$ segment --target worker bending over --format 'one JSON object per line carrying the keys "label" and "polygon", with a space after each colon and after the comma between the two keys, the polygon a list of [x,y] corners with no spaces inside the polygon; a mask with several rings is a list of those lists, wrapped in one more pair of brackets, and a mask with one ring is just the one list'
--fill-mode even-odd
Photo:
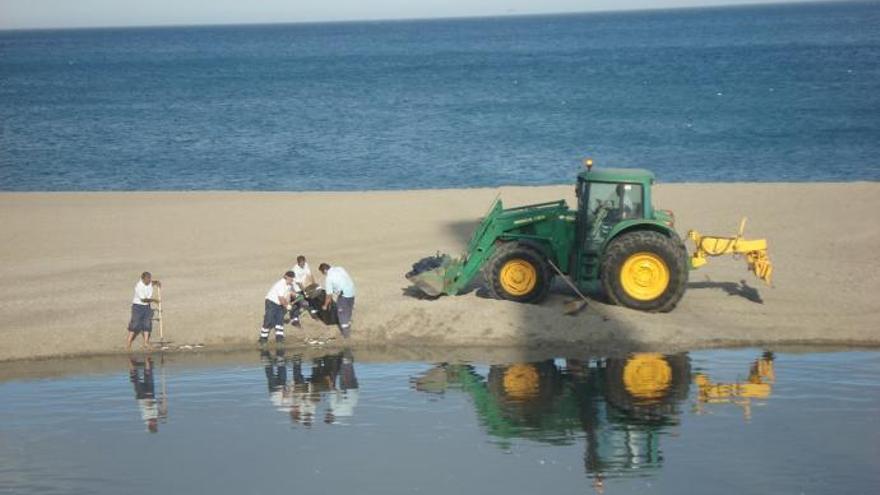
{"label": "worker bending over", "polygon": [[338,319],[340,330],[344,338],[349,338],[351,329],[351,323],[355,299],[355,286],[351,278],[344,268],[336,266],[332,268],[328,263],[323,263],[319,266],[319,270],[325,277],[324,286],[326,293],[323,309],[326,311],[332,302],[332,296],[337,295],[336,299]]}
{"label": "worker bending over", "polygon": [[264,344],[268,341],[268,337],[271,330],[274,326],[275,332],[275,339],[278,344],[284,341],[284,316],[285,310],[290,303],[293,287],[295,274],[291,271],[287,271],[270,289],[266,295],[265,300],[265,308],[264,317],[259,340],[260,344]]}

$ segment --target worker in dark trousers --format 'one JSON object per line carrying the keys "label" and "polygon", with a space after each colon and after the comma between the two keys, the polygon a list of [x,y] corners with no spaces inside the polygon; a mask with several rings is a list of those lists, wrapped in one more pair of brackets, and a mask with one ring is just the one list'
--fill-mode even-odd
{"label": "worker in dark trousers", "polygon": [[347,349],[340,354],[341,360],[338,375],[338,385],[328,398],[327,410],[325,416],[325,423],[330,424],[344,424],[349,421],[354,414],[354,410],[358,403],[359,385],[355,373],[353,362],[353,356],[350,350]]}
{"label": "worker in dark trousers", "polygon": [[153,288],[161,285],[158,280],[153,280],[150,272],[143,272],[140,279],[136,284],[134,290],[134,295],[131,308],[131,316],[128,328],[127,348],[130,352],[132,343],[138,333],[142,334],[145,348],[149,347],[149,341],[152,328],[152,320],[153,312],[151,308],[150,303],[159,301],[153,297]]}
{"label": "worker in dark trousers", "polygon": [[353,281],[345,269],[338,266],[332,267],[326,263],[321,263],[319,270],[325,277],[324,286],[326,293],[325,299],[322,309],[326,311],[333,301],[332,296],[336,296],[337,313],[340,331],[345,339],[350,338],[351,324],[356,293]]}
{"label": "worker in dark trousers", "polygon": [[260,332],[260,336],[259,340],[260,344],[265,344],[268,340],[269,333],[274,327],[276,343],[282,343],[284,339],[284,315],[286,308],[290,305],[291,299],[292,288],[294,281],[294,273],[288,270],[270,289],[266,295],[265,300],[265,306],[264,319]]}
{"label": "worker in dark trousers", "polygon": [[277,349],[274,359],[268,350],[261,350],[261,363],[263,364],[265,373],[267,378],[267,382],[270,395],[284,388],[287,383],[287,369],[284,349]]}

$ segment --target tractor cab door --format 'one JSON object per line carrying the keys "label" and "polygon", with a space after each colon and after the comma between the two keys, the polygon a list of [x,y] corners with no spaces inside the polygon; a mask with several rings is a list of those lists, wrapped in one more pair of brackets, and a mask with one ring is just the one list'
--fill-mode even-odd
{"label": "tractor cab door", "polygon": [[600,251],[615,225],[624,220],[644,218],[644,193],[642,184],[634,183],[581,181],[578,185],[578,208],[576,240],[578,247],[575,251],[577,272],[576,279],[581,280],[594,280],[597,274]]}

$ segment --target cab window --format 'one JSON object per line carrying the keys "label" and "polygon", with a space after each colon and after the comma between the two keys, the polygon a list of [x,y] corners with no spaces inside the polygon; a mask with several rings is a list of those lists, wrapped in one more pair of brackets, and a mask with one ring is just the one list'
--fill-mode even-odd
{"label": "cab window", "polygon": [[589,199],[587,206],[587,220],[591,225],[599,216],[602,223],[615,223],[624,219],[643,218],[643,187],[639,184],[617,183],[596,183],[590,184]]}

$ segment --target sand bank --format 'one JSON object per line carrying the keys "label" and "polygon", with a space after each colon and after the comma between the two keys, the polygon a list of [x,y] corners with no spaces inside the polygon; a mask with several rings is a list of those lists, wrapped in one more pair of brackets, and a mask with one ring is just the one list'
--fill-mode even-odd
{"label": "sand bank", "polygon": [[[742,261],[722,258],[691,274],[690,288],[677,309],[670,314],[647,314],[595,302],[576,318],[561,314],[567,295],[562,285],[543,306],[525,305],[482,298],[477,292],[430,301],[410,297],[403,275],[414,261],[437,250],[460,253],[475,223],[499,192],[508,206],[565,197],[573,205],[572,186],[391,192],[335,193],[174,192],[162,193],[0,193],[0,360],[123,351],[132,288],[140,272],[148,269],[163,281],[167,334],[177,343],[203,342],[210,348],[232,348],[256,341],[266,289],[303,252],[315,268],[321,260],[347,267],[359,287],[352,345],[469,346],[563,345],[651,347],[657,345],[684,347],[791,343],[880,344],[880,276],[880,224],[871,218],[880,208],[880,183],[843,184],[662,184],[656,187],[655,206],[675,210],[680,233],[694,227],[706,233],[733,234],[741,214],[750,217],[747,235],[768,238],[775,267],[775,288],[766,288],[746,272]],[[288,332],[291,345],[301,336],[332,336],[336,330],[308,320],[302,332]]]}

